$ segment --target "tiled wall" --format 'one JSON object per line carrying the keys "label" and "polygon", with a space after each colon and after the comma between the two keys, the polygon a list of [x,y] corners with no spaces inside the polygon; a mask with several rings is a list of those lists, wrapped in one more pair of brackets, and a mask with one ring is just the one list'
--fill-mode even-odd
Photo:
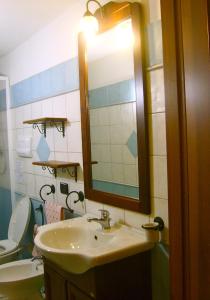
{"label": "tiled wall", "polygon": [[[13,123],[12,127],[13,137],[14,171],[14,176],[16,191],[21,193],[25,193],[34,198],[39,198],[39,189],[45,183],[55,184],[56,188],[56,194],[48,196],[63,204],[66,197],[59,192],[59,187],[60,181],[69,183],[70,190],[83,190],[81,133],[79,92],[78,89],[78,71],[76,67],[68,68],[68,72],[71,69],[70,78],[65,72],[65,62],[57,65],[54,70],[48,68],[45,74],[35,72],[32,77],[27,79],[26,72],[27,67],[24,67],[25,73],[21,81],[26,78],[28,83],[19,83],[13,87],[13,94],[15,97],[11,111]],[[87,212],[98,214],[98,209],[103,207],[109,209],[113,220],[121,221],[129,225],[140,228],[142,223],[147,222],[157,215],[162,216],[168,228],[167,175],[166,166],[167,158],[166,151],[164,85],[163,76],[163,68],[160,69],[148,71],[148,83],[150,82],[151,97],[149,101],[150,141],[151,189],[152,212],[151,216],[137,213],[118,208],[110,207],[90,200],[86,200],[85,204]],[[79,179],[77,183],[65,173],[60,174],[56,179],[46,171],[43,171],[40,167],[32,166],[32,161],[40,159],[43,153],[50,159],[77,161],[81,163],[81,168],[79,172]],[[37,118],[44,116],[68,117],[68,121],[65,139],[55,128],[48,128],[47,135],[46,141],[41,137],[38,131],[33,129],[30,125],[23,125],[22,120]],[[21,158],[16,155],[16,145],[17,137],[21,135],[32,136],[33,144],[33,158]],[[150,0],[150,21],[154,23],[149,26],[160,26],[159,2],[155,0]],[[19,60],[24,62],[26,55],[27,43],[24,46],[24,54],[21,54],[20,48],[12,56],[13,65],[17,66]],[[161,36],[159,29],[151,30],[154,40],[160,45]],[[75,17],[71,21],[77,23],[84,10],[83,4],[81,12],[76,11]],[[80,203],[76,204],[76,211],[84,212],[85,208]],[[63,55],[63,62],[77,61],[77,59],[73,59],[66,60],[66,55]],[[62,19],[58,28],[65,30]],[[69,20],[72,13],[70,11],[64,18]],[[37,35],[34,40],[34,48],[37,49]],[[166,228],[163,239],[168,240],[167,230]],[[73,46],[76,42],[76,35],[71,40]],[[157,54],[151,54],[150,57],[161,57]],[[12,68],[9,64],[9,71],[12,77]],[[70,79],[76,84],[70,87]],[[32,50],[33,40],[30,40],[30,48]],[[33,91],[33,93],[29,98],[28,91]],[[59,76],[59,83],[56,82],[56,76]],[[152,46],[150,37],[150,51]],[[25,84],[26,90],[22,91]],[[14,78],[18,76],[16,71]],[[69,83],[65,82],[66,77]],[[161,51],[159,47],[156,51]],[[36,99],[41,101],[34,102]],[[43,70],[43,66],[39,67]],[[36,89],[33,87],[35,83]],[[23,176],[19,176],[21,172]]]}

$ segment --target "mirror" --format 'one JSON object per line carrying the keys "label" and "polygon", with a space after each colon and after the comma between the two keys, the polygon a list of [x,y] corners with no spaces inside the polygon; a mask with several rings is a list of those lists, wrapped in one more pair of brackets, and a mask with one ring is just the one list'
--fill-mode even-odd
{"label": "mirror", "polygon": [[147,128],[144,105],[145,101],[143,67],[143,56],[141,44],[142,36],[140,30],[140,8],[138,3],[124,3],[119,4],[111,2],[103,7],[103,17],[100,21],[100,31],[98,35],[86,38],[81,34],[79,40],[80,81],[82,119],[83,149],[85,189],[86,197],[93,200],[133,210],[149,213],[148,171],[147,146]]}

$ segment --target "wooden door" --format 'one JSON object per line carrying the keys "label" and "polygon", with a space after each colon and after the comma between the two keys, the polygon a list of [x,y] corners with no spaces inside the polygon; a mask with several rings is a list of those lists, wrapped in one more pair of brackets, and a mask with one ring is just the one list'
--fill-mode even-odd
{"label": "wooden door", "polygon": [[166,113],[168,168],[169,202],[170,248],[171,294],[171,300],[193,300],[210,299],[210,189],[210,80],[209,47],[209,0],[161,0],[163,35],[165,89],[166,95]]}

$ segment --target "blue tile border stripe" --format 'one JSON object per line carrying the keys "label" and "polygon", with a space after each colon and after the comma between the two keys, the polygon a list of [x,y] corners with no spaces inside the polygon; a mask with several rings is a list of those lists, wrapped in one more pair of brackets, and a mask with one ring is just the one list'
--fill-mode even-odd
{"label": "blue tile border stripe", "polygon": [[92,183],[93,189],[94,189],[106,192],[120,195],[137,199],[139,199],[139,187],[132,186],[128,185],[121,184],[110,182],[103,181],[97,180],[93,180]]}
{"label": "blue tile border stripe", "polygon": [[136,100],[135,88],[135,84],[134,79],[128,79],[130,80],[126,80],[118,82],[117,83],[105,86],[95,89],[89,91],[89,108],[92,109],[109,106],[112,105],[120,104],[137,101]]}
{"label": "blue tile border stripe", "polygon": [[12,108],[38,101],[51,97],[66,93],[79,89],[79,75],[78,58],[76,57],[71,59],[33,76],[17,83],[11,86],[11,108]]}

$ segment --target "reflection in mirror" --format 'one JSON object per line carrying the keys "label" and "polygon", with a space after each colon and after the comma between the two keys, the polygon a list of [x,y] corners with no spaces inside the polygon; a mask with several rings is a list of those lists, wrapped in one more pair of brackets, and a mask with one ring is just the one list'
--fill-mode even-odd
{"label": "reflection in mirror", "polygon": [[95,36],[82,33],[79,36],[79,59],[80,81],[81,118],[82,132],[85,198],[123,208],[148,214],[150,214],[148,144],[146,104],[145,71],[144,28],[141,11],[139,3],[121,2],[122,3],[110,2],[94,13],[99,22],[99,33]]}
{"label": "reflection in mirror", "polygon": [[91,147],[91,160],[98,163],[92,164],[92,185],[93,189],[133,198],[139,200],[138,163],[137,130],[136,119],[136,105],[134,65],[133,33],[131,19],[129,19],[87,41],[88,88],[89,100],[90,131]]}

